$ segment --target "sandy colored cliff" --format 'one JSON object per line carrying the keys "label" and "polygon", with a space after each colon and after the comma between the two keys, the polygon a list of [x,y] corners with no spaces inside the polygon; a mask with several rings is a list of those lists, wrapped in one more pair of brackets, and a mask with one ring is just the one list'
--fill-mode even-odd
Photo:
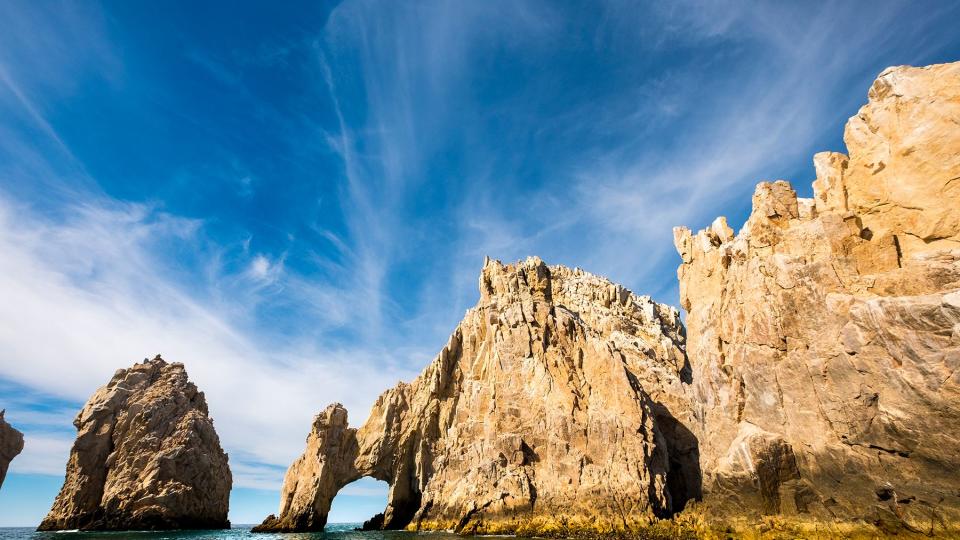
{"label": "sandy colored cliff", "polygon": [[919,68],[899,67],[884,71],[869,90],[869,102],[846,125],[845,140],[849,155],[828,152],[815,155],[814,198],[800,199],[787,181],[759,184],[754,195],[752,215],[736,236],[722,217],[700,233],[675,229],[676,244],[683,261],[678,271],[682,306],[687,312],[687,350],[693,370],[694,401],[700,421],[689,426],[699,439],[708,515],[757,519],[765,515],[826,522],[841,520],[880,526],[882,531],[942,534],[960,521],[960,267],[960,63]]}
{"label": "sandy colored cliff", "polygon": [[436,359],[411,384],[402,383],[379,397],[366,423],[358,429],[348,428],[347,411],[335,403],[315,418],[304,454],[290,467],[284,481],[279,515],[267,518],[259,530],[319,530],[324,526],[332,499],[342,486],[366,475],[391,484],[383,524],[384,528],[451,529],[461,533],[547,534],[621,531],[673,513],[700,494],[695,441],[670,412],[689,381],[689,368],[685,363],[683,331],[677,311],[595,276],[531,258],[511,266],[488,260],[480,277],[480,302],[466,315]]}

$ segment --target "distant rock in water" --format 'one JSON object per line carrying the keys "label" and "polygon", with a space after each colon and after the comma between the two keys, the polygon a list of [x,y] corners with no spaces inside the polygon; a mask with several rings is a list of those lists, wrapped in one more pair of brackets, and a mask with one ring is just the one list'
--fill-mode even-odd
{"label": "distant rock in water", "polygon": [[695,439],[670,414],[674,404],[684,404],[689,368],[685,362],[683,329],[676,309],[653,302],[608,281],[579,270],[544,264],[539,258],[531,258],[511,266],[488,260],[480,277],[480,301],[466,315],[436,359],[411,384],[402,383],[380,396],[362,428],[348,428],[346,409],[335,403],[315,418],[304,454],[289,468],[283,484],[279,516],[270,516],[256,531],[305,531],[323,529],[332,500],[341,487],[366,475],[390,484],[382,528],[453,529],[460,533],[515,533],[527,535],[583,531],[617,531],[673,512],[700,493]]}
{"label": "distant rock in water", "polygon": [[370,519],[364,522],[361,527],[354,529],[360,531],[369,531],[382,530],[384,527],[385,515],[382,513],[378,513]]}
{"label": "distant rock in water", "polygon": [[148,530],[229,528],[227,514],[232,479],[227,456],[221,448],[204,396],[188,378],[182,363],[166,363],[158,356],[127,369],[117,371],[112,380],[93,395],[74,421],[79,433],[70,454],[64,486],[38,530]]}
{"label": "distant rock in water", "polygon": [[815,155],[814,198],[800,199],[786,181],[758,184],[750,218],[736,236],[722,217],[697,235],[682,227],[675,230],[676,244],[683,261],[678,271],[682,306],[688,313],[688,349],[702,422],[690,425],[700,440],[706,507],[711,516],[754,517],[775,514],[806,520],[863,520],[891,533],[904,530],[938,535],[960,523],[960,241],[960,63],[920,67],[887,68],[868,91],[869,102],[847,123],[844,137],[850,156],[828,152]]}
{"label": "distant rock in water", "polygon": [[14,458],[23,450],[24,444],[24,439],[23,434],[14,428],[4,419],[5,411],[0,409],[0,487],[2,487],[10,462]]}

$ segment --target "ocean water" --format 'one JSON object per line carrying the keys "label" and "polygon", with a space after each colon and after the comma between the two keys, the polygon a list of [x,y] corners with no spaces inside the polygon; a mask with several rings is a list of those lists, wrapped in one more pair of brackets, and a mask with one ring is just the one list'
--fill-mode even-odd
{"label": "ocean water", "polygon": [[235,525],[232,529],[203,531],[132,532],[36,532],[31,528],[0,528],[0,540],[119,540],[123,539],[144,540],[178,540],[182,539],[197,540],[205,539],[216,540],[252,539],[261,540],[451,540],[463,538],[451,533],[435,532],[423,533],[400,531],[354,531],[354,527],[360,527],[360,523],[353,524],[328,524],[326,530],[321,533],[250,533],[251,525]]}

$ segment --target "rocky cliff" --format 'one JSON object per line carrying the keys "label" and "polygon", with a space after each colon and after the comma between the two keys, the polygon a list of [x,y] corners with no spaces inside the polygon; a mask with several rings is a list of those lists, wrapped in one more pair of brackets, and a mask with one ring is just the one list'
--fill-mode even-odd
{"label": "rocky cliff", "polygon": [[556,534],[580,531],[615,531],[673,513],[699,494],[700,477],[695,439],[672,414],[683,402],[691,371],[685,362],[683,329],[677,311],[583,271],[547,265],[535,257],[511,266],[488,260],[481,273],[479,304],[468,312],[436,359],[411,384],[402,383],[379,397],[366,423],[358,429],[348,428],[347,411],[336,403],[316,417],[303,455],[290,467],[284,480],[279,516],[270,516],[257,530],[318,530],[324,527],[332,499],[341,487],[366,475],[390,483],[388,505],[382,518],[384,528],[451,529],[464,533]]}
{"label": "rocky cliff", "polygon": [[23,434],[11,426],[4,418],[5,411],[0,409],[0,487],[2,487],[10,462],[14,458],[23,450],[24,444]]}
{"label": "rocky cliff", "polygon": [[111,381],[92,396],[74,421],[78,434],[69,458],[64,486],[38,530],[138,530],[226,528],[229,497],[232,481],[227,455],[222,450],[207,409],[204,395],[189,380],[182,364],[166,362],[158,357],[116,372]]}
{"label": "rocky cliff", "polygon": [[758,184],[750,217],[736,236],[722,217],[697,235],[682,227],[675,230],[676,244],[683,261],[678,271],[682,306],[687,312],[687,350],[692,365],[696,422],[688,426],[699,437],[705,501],[711,515],[783,515],[816,520],[851,519],[868,521],[886,528],[931,533],[960,522],[960,277],[960,63],[919,68],[901,67],[884,70],[868,92],[869,102],[846,124],[845,141],[849,154],[816,154],[813,199],[799,198],[787,181]]}

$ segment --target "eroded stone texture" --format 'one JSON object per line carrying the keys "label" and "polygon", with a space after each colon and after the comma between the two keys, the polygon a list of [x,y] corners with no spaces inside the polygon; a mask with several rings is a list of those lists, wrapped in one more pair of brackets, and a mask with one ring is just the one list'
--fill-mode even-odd
{"label": "eroded stone texture", "polygon": [[696,235],[684,228],[675,229],[676,245],[684,261],[678,269],[682,307],[687,310],[688,352],[692,365],[698,421],[690,426],[700,441],[706,503],[712,515],[779,514],[829,520],[839,518],[898,524],[914,531],[941,531],[960,522],[960,291],[960,63],[919,68],[901,67],[884,70],[869,92],[869,102],[847,123],[845,139],[850,155],[823,152],[815,157],[814,199],[799,199],[787,181],[759,184],[753,197],[753,213],[735,237],[722,218]]}
{"label": "eroded stone texture", "polygon": [[78,433],[67,466],[65,484],[38,530],[82,529],[87,530],[209,529],[230,527],[227,515],[232,479],[227,456],[221,448],[204,396],[188,378],[182,363],[166,363],[159,356],[118,371],[107,385],[97,390],[74,420]]}
{"label": "eroded stone texture", "polygon": [[332,498],[343,485],[367,475],[391,484],[383,520],[383,528],[454,529],[462,533],[497,532],[546,533],[559,530],[616,531],[656,516],[668,515],[699,494],[696,440],[674,414],[683,402],[690,373],[685,361],[683,331],[677,311],[585,272],[547,265],[535,257],[511,266],[488,260],[480,278],[481,301],[467,313],[437,358],[411,384],[401,383],[379,397],[366,423],[358,430],[347,427],[346,411],[336,403],[316,417],[304,454],[290,467],[283,485],[279,516],[270,516],[258,530],[315,530],[323,528]]}
{"label": "eroded stone texture", "polygon": [[23,450],[24,444],[23,434],[17,430],[4,420],[5,411],[0,409],[0,487],[2,487],[10,462],[14,458]]}

